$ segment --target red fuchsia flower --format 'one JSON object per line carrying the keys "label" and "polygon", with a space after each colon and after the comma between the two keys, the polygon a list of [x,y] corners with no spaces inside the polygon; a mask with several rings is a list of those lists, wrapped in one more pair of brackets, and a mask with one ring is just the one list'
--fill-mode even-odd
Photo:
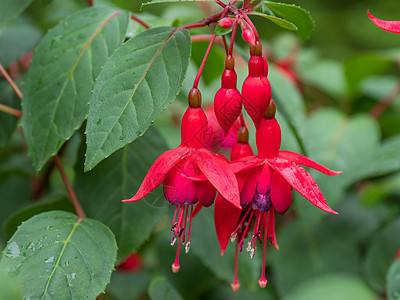
{"label": "red fuchsia flower", "polygon": [[[256,248],[257,240],[263,244],[263,262],[261,276],[259,283],[260,287],[265,288],[267,281],[265,275],[265,259],[267,238],[271,244],[278,248],[275,236],[275,220],[274,211],[283,214],[289,209],[292,199],[292,187],[320,209],[333,214],[338,214],[330,208],[314,180],[299,164],[310,167],[331,176],[337,175],[341,173],[329,169],[299,154],[288,151],[279,151],[281,142],[281,132],[280,127],[275,118],[276,106],[272,99],[269,107],[256,133],[256,139],[258,155],[236,159],[231,165],[237,176],[240,192],[241,211],[233,206],[227,201],[222,201],[218,198],[215,205],[215,223],[222,253],[224,252],[230,238],[238,240],[238,249],[242,250],[244,239],[250,232],[250,226],[255,219],[254,226],[251,236],[251,240],[248,244],[246,250],[250,252],[250,257],[253,258]],[[235,267],[235,280],[231,287],[237,290],[239,286],[237,280],[237,267]]]}
{"label": "red fuchsia flower", "polygon": [[271,87],[267,78],[268,66],[266,59],[262,54],[262,48],[261,44],[258,40],[253,48],[252,47],[251,56],[248,65],[249,69],[249,73],[242,86],[243,106],[253,121],[256,128],[258,128],[271,100]]}
{"label": "red fuchsia flower", "polygon": [[234,69],[234,59],[232,55],[227,55],[225,62],[225,69],[222,75],[221,80],[221,88],[217,92],[214,99],[214,112],[219,124],[227,136],[230,129],[235,122],[238,118],[241,113],[242,109],[242,96],[236,87],[237,83],[237,77],[236,73]]}
{"label": "red fuchsia flower", "polygon": [[128,273],[133,273],[140,270],[143,266],[143,262],[142,259],[139,254],[135,253],[131,253],[122,263],[117,266],[117,269]]}
{"label": "red fuchsia flower", "polygon": [[380,28],[387,31],[400,34],[400,21],[387,21],[379,19],[375,17],[368,11],[368,15],[372,22]]}
{"label": "red fuchsia flower", "polygon": [[[210,152],[204,147],[205,137],[207,129],[207,118],[201,107],[201,93],[196,87],[189,92],[189,106],[182,119],[181,132],[181,145],[162,154],[153,164],[146,175],[137,193],[130,200],[122,200],[126,202],[133,202],[141,199],[151,192],[154,188],[163,183],[163,190],[166,200],[176,206],[172,227],[173,235],[171,246],[178,240],[177,252],[175,261],[172,265],[172,271],[175,273],[179,271],[179,255],[181,242],[186,245],[186,253],[190,247],[190,234],[193,209],[193,205],[199,202],[206,207],[210,206],[213,202],[217,191],[227,199],[233,206],[240,207],[240,202],[237,182],[234,174],[226,160],[223,156]],[[189,216],[189,227],[185,226]],[[201,176],[203,179],[195,179]]]}

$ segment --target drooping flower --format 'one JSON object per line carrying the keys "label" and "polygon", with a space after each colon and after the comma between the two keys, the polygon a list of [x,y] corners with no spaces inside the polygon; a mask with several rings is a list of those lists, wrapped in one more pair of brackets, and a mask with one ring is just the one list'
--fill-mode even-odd
{"label": "drooping flower", "polygon": [[368,11],[368,15],[372,22],[380,28],[386,31],[387,31],[400,34],[400,21],[387,21],[379,19],[374,16]]}
{"label": "drooping flower", "polygon": [[[227,161],[223,156],[211,152],[204,147],[205,137],[207,129],[207,118],[201,107],[201,93],[196,87],[189,92],[189,106],[182,119],[181,132],[181,145],[164,153],[153,163],[145,177],[138,191],[131,199],[122,201],[127,202],[133,202],[141,199],[151,192],[154,188],[163,183],[163,192],[167,201],[176,206],[172,227],[173,235],[171,245],[178,241],[177,255],[172,267],[174,273],[179,272],[179,255],[181,242],[186,245],[186,253],[190,249],[190,234],[193,206],[198,202],[207,207],[213,203],[217,191],[227,199],[233,206],[240,207],[239,193],[236,178]],[[189,216],[189,227],[185,226]],[[198,177],[202,177],[199,181]]]}
{"label": "drooping flower", "polygon": [[[230,204],[217,198],[215,206],[215,224],[224,224],[224,228],[216,226],[222,254],[224,252],[230,238],[237,238],[237,246],[241,252],[246,236],[251,233],[251,239],[247,246],[246,250],[250,252],[250,257],[253,257],[256,249],[257,240],[263,244],[263,262],[259,286],[265,288],[267,281],[265,275],[265,257],[267,240],[269,239],[271,244],[278,248],[275,236],[275,220],[274,211],[283,214],[289,209],[292,199],[292,187],[312,203],[321,209],[332,214],[337,214],[329,206],[315,182],[305,169],[298,165],[301,164],[312,168],[331,176],[342,173],[333,171],[299,154],[288,151],[279,151],[281,142],[281,130],[275,118],[276,107],[272,99],[269,107],[256,133],[256,139],[258,154],[241,158],[233,162],[231,166],[237,175],[240,191],[241,211]],[[232,287],[238,290],[237,271],[235,267],[235,280]],[[250,227],[254,220],[254,225],[252,233]]]}

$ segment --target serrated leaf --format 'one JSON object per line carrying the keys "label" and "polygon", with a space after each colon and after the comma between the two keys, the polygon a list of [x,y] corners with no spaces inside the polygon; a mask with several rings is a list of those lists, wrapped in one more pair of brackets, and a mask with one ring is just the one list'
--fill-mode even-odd
{"label": "serrated leaf", "polygon": [[290,4],[280,3],[267,1],[263,4],[275,14],[288,21],[294,24],[298,29],[296,32],[297,34],[303,42],[307,40],[310,37],[311,33],[314,29],[315,25],[313,20],[309,12],[298,6]]}
{"label": "serrated leaf", "polygon": [[279,17],[273,16],[266,14],[256,12],[252,12],[251,15],[259,16],[267,19],[271,21],[277,25],[283,28],[288,30],[297,31],[298,29],[296,25],[289,21]]}
{"label": "serrated leaf", "polygon": [[68,17],[53,29],[46,34],[36,49],[24,84],[24,98],[22,102],[23,115],[21,121],[28,147],[29,154],[32,158],[36,170],[40,170],[50,157],[55,155],[64,142],[79,128],[86,117],[89,109],[88,102],[94,81],[99,73],[102,66],[115,49],[119,47],[124,39],[128,22],[129,15],[104,7],[91,7],[78,12]]}
{"label": "serrated leaf", "polygon": [[151,300],[183,300],[182,296],[178,293],[172,285],[163,277],[155,277],[150,284],[149,289],[149,295]]}
{"label": "serrated leaf", "polygon": [[21,223],[38,214],[49,211],[56,210],[60,210],[65,211],[74,212],[74,208],[71,202],[63,195],[50,195],[47,199],[43,199],[38,203],[29,206],[17,212],[8,219],[5,223],[4,227],[8,238],[9,238],[14,234],[18,227]]}
{"label": "serrated leaf", "polygon": [[0,8],[1,6],[0,15],[0,28],[5,24],[12,20],[13,19],[21,13],[32,1],[33,0],[0,0]]}
{"label": "serrated leaf", "polygon": [[160,189],[156,189],[143,199],[134,203],[123,203],[121,200],[130,198],[138,189],[144,177],[151,165],[161,153],[168,149],[162,137],[151,127],[144,136],[112,155],[106,160],[99,164],[97,168],[88,173],[83,173],[83,153],[77,164],[76,171],[75,190],[84,210],[89,217],[95,218],[105,223],[115,234],[119,249],[119,260],[123,259],[138,248],[148,237],[165,212],[163,208],[152,207],[148,204],[160,205],[156,203],[160,200],[162,204],[167,204]]}
{"label": "serrated leaf", "polygon": [[398,257],[391,265],[387,274],[386,281],[386,292],[388,296],[389,300],[396,300],[400,299],[400,260]]}
{"label": "serrated leaf", "polygon": [[113,54],[104,66],[96,82],[91,100],[86,130],[87,134],[87,148],[85,166],[86,171],[91,169],[102,160],[114,152],[142,135],[156,118],[174,99],[179,92],[189,63],[191,41],[187,30],[180,30],[171,36],[174,31],[173,27],[157,27],[145,31],[135,36],[129,40]]}
{"label": "serrated leaf", "polygon": [[86,219],[80,219],[71,213],[56,211],[52,211],[35,216],[21,225],[8,243],[3,253],[0,267],[21,286],[23,296],[27,299],[93,299],[104,290],[109,281],[115,262],[117,247],[113,234],[106,226],[96,220]]}
{"label": "serrated leaf", "polygon": [[150,5],[157,4],[174,3],[181,2],[185,3],[190,2],[215,2],[215,0],[154,0],[142,4],[140,10],[141,10],[146,7]]}

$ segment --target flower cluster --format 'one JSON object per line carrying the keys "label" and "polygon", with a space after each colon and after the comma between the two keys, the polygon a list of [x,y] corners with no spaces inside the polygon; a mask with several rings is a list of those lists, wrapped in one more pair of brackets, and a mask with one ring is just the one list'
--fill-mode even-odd
{"label": "flower cluster", "polygon": [[[263,247],[263,262],[259,284],[263,289],[267,282],[265,274],[265,257],[267,240],[278,249],[275,233],[275,213],[284,214],[292,203],[292,187],[319,208],[332,214],[336,213],[328,205],[314,180],[299,164],[310,167],[331,176],[341,173],[332,171],[299,154],[280,150],[281,140],[281,129],[275,117],[276,109],[275,101],[271,99],[271,86],[268,79],[268,63],[263,53],[256,29],[247,16],[248,11],[257,5],[256,1],[245,1],[243,8],[239,9],[231,4],[220,4],[225,8],[220,15],[219,26],[232,29],[231,41],[225,60],[225,68],[221,76],[221,87],[216,93],[214,100],[214,111],[216,119],[226,137],[239,122],[237,143],[232,149],[231,162],[221,155],[210,151],[206,137],[209,127],[208,119],[201,106],[201,94],[197,86],[215,36],[213,36],[188,97],[188,107],[183,117],[181,125],[181,145],[162,154],[151,167],[136,194],[126,202],[133,202],[141,199],[162,183],[164,195],[168,202],[176,206],[171,229],[172,233],[171,245],[178,244],[176,257],[171,269],[175,273],[180,270],[179,259],[180,248],[183,244],[187,253],[190,247],[190,234],[194,212],[193,205],[197,204],[196,211],[203,207],[210,207],[215,202],[215,225],[222,255],[230,240],[236,240],[236,256],[234,280],[232,287],[235,291],[239,288],[237,273],[238,251],[242,251],[245,238],[249,239],[246,249],[253,258],[258,241]],[[248,75],[239,92],[237,85],[233,47],[237,26],[241,27],[243,39],[250,45],[250,58],[248,64]],[[242,110],[243,106],[256,128],[257,155],[253,155],[253,151],[248,143],[249,136]]]}

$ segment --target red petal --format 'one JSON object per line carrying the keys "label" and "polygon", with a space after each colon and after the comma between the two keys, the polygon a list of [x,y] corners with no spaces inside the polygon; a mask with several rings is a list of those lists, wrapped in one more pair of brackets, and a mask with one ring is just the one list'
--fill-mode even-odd
{"label": "red petal", "polygon": [[203,207],[203,205],[199,202],[195,205],[194,210],[192,216],[193,217],[195,217],[200,211]]}
{"label": "red petal", "polygon": [[313,204],[318,207],[322,210],[334,214],[338,214],[330,208],[322,194],[318,186],[308,172],[301,167],[297,165],[293,162],[278,158],[269,160],[270,165],[283,176],[290,185]]}
{"label": "red petal", "polygon": [[196,194],[197,198],[201,204],[205,207],[208,207],[212,205],[214,201],[216,194],[216,190],[212,184],[211,185],[208,181],[205,181],[201,182],[196,182]]}
{"label": "red petal", "polygon": [[265,159],[261,159],[256,156],[248,156],[241,159],[237,160],[234,162],[232,162],[230,166],[234,173],[238,173],[248,169],[256,167],[260,165],[265,162]]}
{"label": "red petal", "polygon": [[274,209],[280,214],[284,214],[289,208],[291,204],[292,200],[292,190],[290,184],[277,172],[273,172],[272,176],[271,185],[271,199]]}
{"label": "red petal", "polygon": [[263,168],[262,166],[261,166],[256,169],[250,173],[251,172],[246,172],[245,174],[247,175],[247,179],[244,183],[243,187],[241,190],[240,199],[242,207],[246,207],[253,199],[256,191],[257,185],[259,179],[259,175]]}
{"label": "red petal", "polygon": [[267,234],[271,244],[277,249],[279,250],[279,247],[276,240],[275,227],[275,217],[274,210],[273,208],[269,211],[268,212],[268,219]]}
{"label": "red petal", "polygon": [[156,160],[150,168],[143,181],[137,193],[133,197],[128,200],[123,200],[123,202],[131,202],[139,200],[144,197],[148,194],[155,188],[162,183],[166,175],[177,162],[187,154],[189,148],[183,147],[179,147],[172,149],[165,152]]}
{"label": "red petal", "polygon": [[258,177],[257,192],[261,194],[266,194],[270,187],[272,171],[271,167],[267,164],[264,164],[264,165]]}
{"label": "red petal", "polygon": [[221,255],[223,255],[228,244],[232,233],[235,229],[239,220],[241,213],[241,209],[240,209],[233,205],[219,194],[218,195],[215,202],[214,209],[214,218],[216,231],[220,246],[221,250]]}
{"label": "red petal", "polygon": [[238,184],[235,175],[231,169],[225,158],[221,158],[220,155],[214,154],[205,149],[200,149],[192,154],[193,161],[197,164],[200,169],[212,185],[217,189],[219,193],[234,205],[240,208],[240,199],[239,195]]}
{"label": "red petal", "polygon": [[342,173],[341,171],[334,171],[327,168],[322,165],[321,165],[306,157],[297,153],[289,151],[280,151],[279,153],[279,157],[280,157],[293,162],[297,164],[300,164],[305,166],[310,167],[330,176],[334,176],[338,175]]}
{"label": "red petal", "polygon": [[375,17],[368,11],[368,15],[372,22],[376,24],[379,27],[384,30],[395,33],[400,33],[400,21],[387,21],[379,19]]}

